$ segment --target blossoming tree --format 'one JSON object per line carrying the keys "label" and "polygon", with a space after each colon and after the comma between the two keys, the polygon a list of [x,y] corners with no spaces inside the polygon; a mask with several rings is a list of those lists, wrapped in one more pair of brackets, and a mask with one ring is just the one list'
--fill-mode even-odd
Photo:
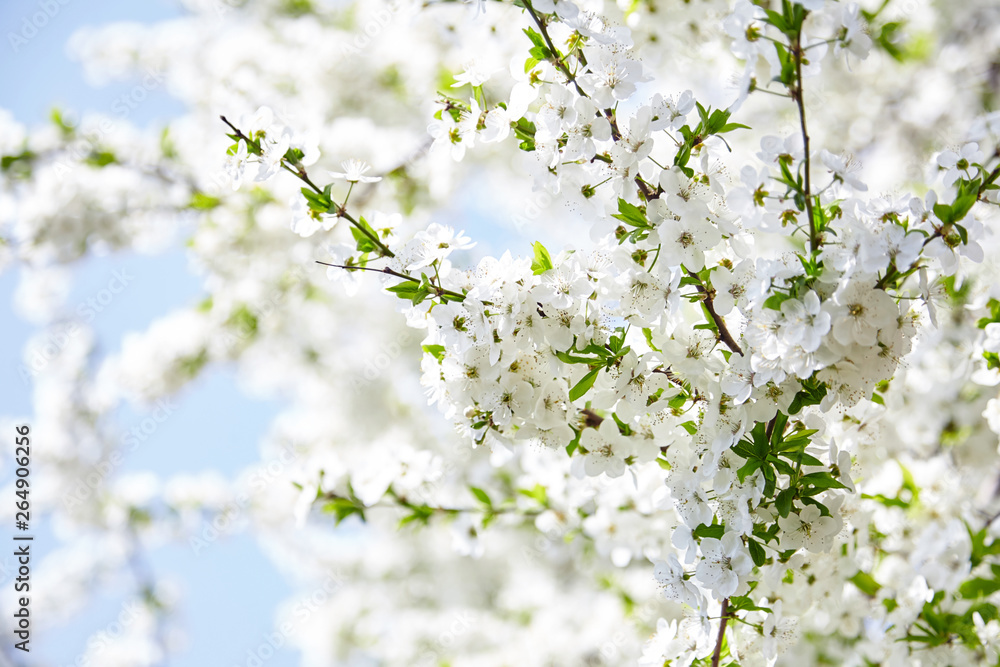
{"label": "blossoming tree", "polygon": [[[150,38],[97,35],[81,41],[95,62],[113,61],[117,49],[166,67],[192,99],[192,122],[165,132],[153,157],[131,142],[90,144],[77,158],[95,184],[142,178],[150,193],[138,209],[196,212],[190,250],[207,271],[205,302],[156,323],[87,379],[83,343],[68,371],[39,376],[63,396],[83,386],[96,397],[78,410],[98,448],[114,446],[93,418],[125,398],[150,401],[175,392],[210,364],[236,360],[257,389],[292,395],[296,407],[277,421],[264,447],[295,443],[292,476],[254,492],[253,525],[287,535],[296,548],[275,556],[315,572],[339,571],[332,599],[290,632],[309,664],[808,664],[997,664],[1000,647],[997,435],[1000,404],[988,388],[1000,384],[1000,293],[991,277],[1000,159],[995,79],[963,81],[937,55],[971,68],[997,39],[997,9],[988,4],[936,9],[836,2],[687,3],[520,0],[496,3],[360,6],[364,43],[341,32],[336,9],[262,5],[241,25],[178,58],[169,39],[210,23],[207,14]],[[168,480],[162,493],[140,493],[125,479],[97,499],[54,510],[139,546],[174,536],[200,548],[192,517],[224,511],[228,495],[253,484],[253,469],[241,481]],[[26,205],[41,199],[78,130],[64,126],[43,151],[28,139],[3,147],[8,186]],[[474,259],[475,219],[455,224],[446,206],[465,190],[515,212],[525,242]],[[27,265],[67,263],[92,241],[104,201],[78,231],[15,226],[18,259]],[[215,44],[241,49],[245,63],[289,62],[288,71],[257,73],[232,86],[186,81],[192,64]],[[150,227],[127,218],[107,220],[95,235],[112,246],[136,245]],[[227,194],[208,165],[225,150],[211,135],[228,135]],[[916,95],[927,79],[955,86],[947,104]],[[171,641],[152,631],[153,655],[170,655]],[[401,361],[375,371],[370,362],[387,349]],[[164,605],[150,603],[151,629],[164,622]],[[69,480],[84,467],[51,462]]]}

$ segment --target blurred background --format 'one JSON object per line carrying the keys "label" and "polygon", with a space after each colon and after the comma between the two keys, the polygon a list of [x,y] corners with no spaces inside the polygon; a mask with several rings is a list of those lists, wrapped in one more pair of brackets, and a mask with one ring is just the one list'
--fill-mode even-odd
{"label": "blurred background", "polygon": [[[132,96],[136,81],[92,82],[66,46],[77,29],[124,21],[148,24],[184,15],[185,9],[167,0],[129,2],[122,0],[63,1],[11,0],[0,3],[0,22],[5,43],[0,69],[0,105],[29,127],[48,125],[55,109],[72,121],[89,112],[113,116],[127,103],[128,121],[140,128],[160,127],[182,113],[185,106],[158,85],[139,101]],[[249,535],[237,535],[197,554],[185,545],[168,546],[148,554],[144,567],[174,582],[183,582],[179,620],[186,627],[187,645],[169,664],[192,667],[241,663],[254,640],[272,629],[275,606],[293,590]],[[210,471],[229,477],[259,458],[258,441],[280,406],[251,398],[239,389],[232,370],[216,369],[174,399],[175,413],[147,436],[122,464],[121,473],[153,471],[163,475]],[[195,303],[202,297],[201,283],[188,268],[181,239],[155,256],[118,253],[84,259],[75,269],[68,299],[74,309],[94,298],[100,311],[92,321],[98,355],[120,348],[125,333],[144,330],[163,312]],[[20,372],[26,342],[42,328],[30,322],[31,303],[20,309],[14,294],[20,275],[8,270],[0,276],[0,414],[34,423],[31,386]],[[88,637],[127,612],[128,591],[110,589],[74,614],[66,625],[47,624],[38,618],[29,664],[77,665]],[[35,524],[35,568],[53,547],[52,526],[48,520]],[[115,416],[125,432],[142,422],[147,414],[124,405]],[[0,596],[12,598],[12,562],[9,555],[0,560]],[[268,663],[276,666],[299,665],[298,652],[286,644]],[[116,273],[131,281],[106,304],[101,303]],[[11,659],[19,659],[4,639],[3,649]],[[32,36],[21,45],[10,34]]]}

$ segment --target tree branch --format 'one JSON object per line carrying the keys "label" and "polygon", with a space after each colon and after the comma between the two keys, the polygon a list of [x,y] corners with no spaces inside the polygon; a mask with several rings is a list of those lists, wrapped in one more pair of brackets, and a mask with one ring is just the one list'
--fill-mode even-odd
{"label": "tree branch", "polygon": [[801,27],[796,34],[795,40],[792,50],[796,67],[796,87],[793,93],[798,109],[803,142],[804,160],[804,195],[806,210],[809,226],[809,240],[811,253],[815,253],[820,245],[813,215],[813,209],[811,183],[810,139],[808,134],[805,113],[802,68],[803,51],[801,45],[801,36],[802,32]]}
{"label": "tree branch", "polygon": [[729,599],[727,598],[722,601],[720,625],[718,633],[716,645],[712,656],[711,667],[719,667],[720,660],[723,641],[728,620],[728,611]]}
{"label": "tree branch", "polygon": [[574,86],[579,94],[584,97],[588,97],[576,80],[575,75],[571,73],[568,67],[563,61],[559,52],[548,33],[546,25],[534,10],[529,0],[524,0],[523,6],[538,27],[541,34],[549,49],[553,54],[553,60],[555,65]]}
{"label": "tree branch", "polygon": [[724,320],[715,310],[712,295],[702,282],[699,276],[692,271],[687,270],[688,275],[697,281],[697,288],[704,296],[703,303],[707,311],[718,329],[720,339],[730,350],[743,356],[742,350],[727,328]]}
{"label": "tree branch", "polygon": [[[356,228],[379,248],[383,257],[395,257],[394,253],[382,243],[380,239],[363,226],[341,206],[336,206],[335,215],[346,219]],[[303,166],[297,165],[293,169],[283,156],[281,162],[282,167],[300,179],[317,193],[322,195],[324,191],[312,182]],[[252,145],[259,151],[261,150],[259,142],[251,139],[244,134],[224,116],[220,116],[221,120],[233,130],[238,139],[241,139]]]}

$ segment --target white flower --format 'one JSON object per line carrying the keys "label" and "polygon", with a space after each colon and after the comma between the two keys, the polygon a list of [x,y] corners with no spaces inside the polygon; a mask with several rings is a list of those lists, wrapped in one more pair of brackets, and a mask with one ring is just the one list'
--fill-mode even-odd
{"label": "white flower", "polygon": [[664,98],[661,94],[657,93],[653,98],[651,104],[653,115],[650,124],[651,130],[658,131],[666,129],[674,130],[684,125],[685,117],[694,109],[695,101],[691,90],[686,90],[678,96],[676,103],[673,97]]}
{"label": "white flower", "polygon": [[[656,231],[656,235],[662,244],[660,261],[672,266],[682,265],[688,270],[697,272],[705,267],[705,252],[716,246],[722,240],[721,232],[707,217],[707,207],[701,202],[687,202],[677,195],[669,195],[664,203],[662,197],[650,204],[650,208],[663,212],[665,218]],[[657,201],[664,204],[653,206]]]}
{"label": "white flower", "polygon": [[671,660],[679,655],[684,648],[684,641],[677,637],[677,619],[668,623],[664,618],[659,618],[657,622],[657,631],[646,643],[643,648],[643,654],[638,663],[642,667],[662,667],[666,661]]}
{"label": "white flower", "polygon": [[255,180],[264,181],[273,177],[281,168],[282,162],[291,145],[291,138],[286,129],[279,132],[273,131],[263,135],[259,141],[262,155],[258,156],[259,167]]}
{"label": "white flower", "polygon": [[463,250],[471,248],[475,245],[468,237],[464,236],[464,231],[456,233],[453,228],[433,222],[427,229],[417,233],[414,238],[419,243],[418,252],[419,259],[407,265],[407,270],[415,270],[429,266],[436,262],[443,262],[454,250]]}
{"label": "white flower", "polygon": [[876,289],[866,281],[852,281],[847,287],[835,293],[836,306],[830,305],[833,338],[843,345],[857,344],[871,346],[876,344],[878,330],[894,325],[899,313],[897,304],[884,290]]}
{"label": "white flower", "polygon": [[838,3],[841,28],[837,41],[834,46],[834,53],[838,56],[844,49],[861,59],[866,59],[873,43],[866,31],[867,23],[860,15],[860,6],[855,2],[848,3]]}
{"label": "white flower", "polygon": [[626,56],[625,51],[615,48],[592,46],[585,46],[583,50],[587,60],[587,72],[578,78],[579,83],[601,108],[615,107],[616,102],[628,99],[636,92],[636,84],[650,79],[644,76],[641,63]]}
{"label": "white flower", "polygon": [[836,519],[830,516],[822,516],[820,509],[810,504],[797,513],[792,512],[786,517],[778,517],[778,523],[782,531],[780,538],[781,550],[787,550],[804,548],[812,552],[819,552],[828,550],[832,543],[832,539],[840,527]]}
{"label": "white flower", "polygon": [[801,301],[794,299],[785,300],[781,305],[781,311],[784,317],[781,327],[781,336],[784,343],[793,346],[797,345],[807,352],[813,352],[818,349],[824,337],[831,327],[831,319],[830,314],[822,309],[820,299],[814,291],[808,291]]}
{"label": "white flower", "polygon": [[714,306],[719,316],[727,316],[735,306],[745,307],[747,302],[746,294],[754,269],[752,262],[743,262],[731,270],[725,266],[721,266],[713,272],[711,279],[712,285],[716,292],[714,300]]}
{"label": "white flower", "polygon": [[341,166],[344,172],[327,172],[333,178],[344,179],[351,183],[372,183],[380,181],[381,177],[364,176],[372,167],[365,162],[351,158],[341,163]]}
{"label": "white flower", "polygon": [[693,608],[698,608],[701,597],[697,589],[689,580],[685,579],[685,573],[676,555],[670,554],[666,561],[658,561],[654,563],[654,575],[666,598],[688,605]]}
{"label": "white flower", "polygon": [[724,19],[722,26],[726,33],[733,38],[732,51],[735,56],[742,60],[755,61],[759,52],[767,43],[759,37],[763,32],[763,28],[755,25],[756,21],[766,18],[765,10],[748,0],[737,0],[732,13]]}
{"label": "white flower", "polygon": [[862,192],[867,191],[868,186],[852,174],[860,170],[860,165],[849,156],[835,155],[824,148],[820,153],[820,157],[825,166],[834,174],[834,179],[843,182],[857,190]]}
{"label": "white flower", "polygon": [[480,62],[473,61],[466,64],[463,71],[455,76],[455,82],[451,87],[460,87],[468,84],[474,87],[483,85],[498,70],[495,68],[490,69],[483,66]]}
{"label": "white flower", "polygon": [[605,472],[609,478],[619,477],[624,473],[626,466],[625,459],[628,455],[626,439],[620,433],[618,427],[613,419],[605,419],[598,428],[585,428],[580,439],[580,446],[588,451],[582,456],[584,469],[588,476],[597,476]]}
{"label": "white flower", "polygon": [[970,170],[975,163],[982,163],[985,156],[976,143],[970,143],[964,144],[959,153],[949,150],[943,151],[937,158],[938,165],[946,171],[944,178],[944,185],[950,186],[963,174],[971,174]]}
{"label": "white flower", "polygon": [[330,257],[329,263],[337,265],[328,267],[326,272],[329,279],[343,283],[345,294],[352,295],[359,289],[363,271],[345,269],[339,267],[351,265],[356,251],[354,247],[344,244],[334,244],[326,246]]}
{"label": "white flower", "polygon": [[304,484],[297,498],[292,514],[295,520],[295,524],[297,528],[302,528],[307,522],[310,513],[319,493],[319,487],[315,484]]}
{"label": "white flower", "polygon": [[237,144],[237,148],[235,152],[228,155],[225,164],[226,171],[232,183],[233,190],[238,190],[242,183],[246,167],[249,161],[249,155],[246,142],[241,138]]}
{"label": "white flower", "polygon": [[703,538],[701,542],[702,560],[696,568],[696,577],[701,584],[710,590],[718,601],[727,598],[736,592],[740,583],[740,577],[749,574],[753,567],[753,562],[746,550],[738,533],[728,531],[721,540],[713,538]]}

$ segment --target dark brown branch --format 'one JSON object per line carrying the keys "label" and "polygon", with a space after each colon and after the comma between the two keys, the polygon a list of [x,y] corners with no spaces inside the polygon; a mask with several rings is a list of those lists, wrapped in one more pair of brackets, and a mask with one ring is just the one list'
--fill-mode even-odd
{"label": "dark brown branch", "polygon": [[714,307],[713,296],[704,285],[698,275],[688,269],[687,274],[697,281],[697,290],[704,295],[703,303],[708,313],[717,327],[720,340],[733,352],[743,355],[742,350],[727,328],[724,320],[716,311]]}
{"label": "dark brown branch", "polygon": [[720,625],[717,637],[717,642],[712,656],[711,667],[719,667],[720,660],[723,641],[728,620],[728,611],[729,599],[727,598],[722,601],[721,612]]}

